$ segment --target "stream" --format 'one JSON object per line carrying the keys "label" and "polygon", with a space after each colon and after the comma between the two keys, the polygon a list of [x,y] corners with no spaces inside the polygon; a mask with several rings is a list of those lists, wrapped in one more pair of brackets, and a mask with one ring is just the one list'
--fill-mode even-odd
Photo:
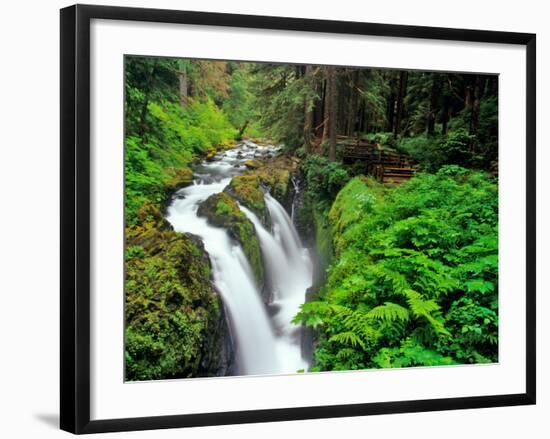
{"label": "stream", "polygon": [[272,226],[270,230],[266,229],[255,214],[243,206],[239,206],[254,225],[259,240],[272,301],[266,306],[247,259],[240,246],[231,240],[225,229],[211,226],[205,218],[197,216],[198,205],[211,195],[223,191],[233,177],[246,171],[244,161],[272,156],[280,153],[280,148],[272,145],[260,145],[245,140],[235,148],[218,153],[212,161],[205,161],[194,168],[194,184],[177,191],[167,211],[167,219],[176,231],[190,233],[200,237],[211,259],[213,283],[221,296],[229,317],[229,323],[236,342],[236,364],[232,373],[237,375],[280,374],[295,373],[299,370],[307,370],[308,364],[302,353],[301,344],[302,331],[299,325],[292,324],[291,320],[305,300],[306,289],[312,284],[312,262],[308,251],[302,244],[291,218],[281,204],[266,191],[264,195]]}

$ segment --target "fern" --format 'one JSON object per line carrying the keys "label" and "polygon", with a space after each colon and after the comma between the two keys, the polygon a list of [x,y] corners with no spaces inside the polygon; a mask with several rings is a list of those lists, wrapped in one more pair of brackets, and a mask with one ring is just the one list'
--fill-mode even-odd
{"label": "fern", "polygon": [[303,307],[298,320],[315,329],[317,342],[315,366],[322,370],[340,370],[367,367],[395,367],[496,361],[498,350],[498,204],[496,185],[484,175],[455,166],[442,168],[437,174],[422,174],[394,189],[388,189],[362,177],[352,179],[337,196],[329,215],[334,252],[327,276],[327,283],[318,294],[318,304]]}
{"label": "fern", "polygon": [[409,321],[409,313],[407,309],[397,304],[390,302],[385,302],[385,304],[376,307],[367,313],[367,317],[384,321],[393,322],[397,320],[400,321]]}

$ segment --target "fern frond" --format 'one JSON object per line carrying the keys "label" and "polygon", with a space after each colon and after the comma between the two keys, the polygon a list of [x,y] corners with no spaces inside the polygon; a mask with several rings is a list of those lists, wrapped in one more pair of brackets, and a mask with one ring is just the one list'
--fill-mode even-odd
{"label": "fern frond", "polygon": [[431,325],[436,332],[442,335],[451,336],[451,335],[445,328],[443,322],[432,314],[440,311],[440,307],[434,299],[425,300],[421,294],[413,290],[405,290],[404,293],[407,297],[407,301],[414,316],[417,317],[424,317]]}
{"label": "fern frond", "polygon": [[370,310],[366,315],[368,317],[379,320],[392,322],[397,320],[398,321],[409,321],[409,314],[408,310],[400,305],[390,302],[385,302],[385,304],[376,307]]}
{"label": "fern frond", "polygon": [[365,350],[365,344],[357,334],[351,331],[347,331],[331,336],[329,341],[341,343],[345,345],[350,345],[353,347],[357,347],[358,345]]}

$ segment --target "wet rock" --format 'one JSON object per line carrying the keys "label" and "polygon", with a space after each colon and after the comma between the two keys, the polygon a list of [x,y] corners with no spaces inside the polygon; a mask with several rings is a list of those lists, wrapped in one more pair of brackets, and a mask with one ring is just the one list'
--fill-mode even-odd
{"label": "wet rock", "polygon": [[166,181],[165,186],[165,190],[166,196],[176,191],[193,183],[193,171],[187,167],[182,168],[172,168],[167,170],[167,172],[171,177]]}
{"label": "wet rock", "polygon": [[249,169],[257,169],[263,166],[262,162],[253,159],[251,160],[246,160],[244,163],[245,167]]}
{"label": "wet rock", "polygon": [[216,148],[211,147],[207,152],[205,158],[206,161],[209,162],[217,160],[217,152]]}
{"label": "wet rock", "polygon": [[252,223],[240,209],[237,202],[226,191],[212,195],[198,206],[198,215],[207,218],[208,222],[214,226],[223,228],[228,231],[229,235],[240,244],[251,266],[258,285],[262,287],[264,283],[264,266],[260,246],[254,226]]}
{"label": "wet rock", "polygon": [[254,212],[266,227],[270,226],[269,217],[264,198],[264,194],[261,188],[259,178],[253,174],[247,174],[233,177],[230,184],[223,190],[243,205]]}

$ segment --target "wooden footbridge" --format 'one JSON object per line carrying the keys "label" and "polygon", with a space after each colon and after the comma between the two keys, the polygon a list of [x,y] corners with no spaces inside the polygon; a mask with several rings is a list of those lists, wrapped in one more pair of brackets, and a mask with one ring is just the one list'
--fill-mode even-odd
{"label": "wooden footbridge", "polygon": [[371,143],[362,139],[338,136],[337,141],[343,151],[343,164],[349,164],[360,163],[364,164],[366,174],[371,175],[384,184],[399,184],[413,177],[415,173],[413,161],[409,156],[385,149],[378,144]]}

